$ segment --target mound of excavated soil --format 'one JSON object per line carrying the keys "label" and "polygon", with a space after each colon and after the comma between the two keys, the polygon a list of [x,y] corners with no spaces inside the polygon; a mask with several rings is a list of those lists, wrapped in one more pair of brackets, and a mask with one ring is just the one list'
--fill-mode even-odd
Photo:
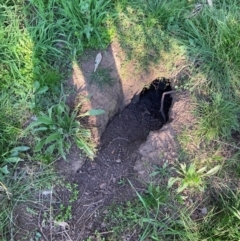
{"label": "mound of excavated soil", "polygon": [[138,152],[141,157],[135,162],[134,170],[138,172],[139,177],[142,181],[149,182],[150,180],[150,175],[154,170],[155,166],[161,167],[166,161],[170,164],[175,162],[178,157],[179,150],[179,146],[177,140],[177,135],[186,128],[189,129],[194,125],[195,119],[192,113],[193,107],[189,94],[185,92],[186,93],[178,93],[174,94],[172,107],[170,111],[169,118],[169,122],[165,125],[160,130],[151,132],[148,136],[146,141],[139,147]]}

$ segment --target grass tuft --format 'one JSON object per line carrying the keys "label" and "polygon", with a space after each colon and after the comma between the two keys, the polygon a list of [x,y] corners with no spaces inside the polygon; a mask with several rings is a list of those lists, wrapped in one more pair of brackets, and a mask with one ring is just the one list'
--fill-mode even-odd
{"label": "grass tuft", "polygon": [[238,104],[231,99],[226,99],[220,94],[214,94],[210,102],[202,101],[198,103],[197,113],[200,117],[199,122],[198,132],[201,137],[209,142],[215,139],[218,140],[219,138],[230,139],[232,131],[236,131],[240,129],[239,119],[240,109]]}
{"label": "grass tuft", "polygon": [[194,83],[194,85],[200,89],[202,88],[208,91],[208,92],[215,91],[225,92],[229,94],[234,94],[238,92],[239,86],[239,63],[240,55],[238,50],[240,30],[239,23],[240,19],[239,12],[239,5],[233,0],[231,1],[223,1],[217,4],[219,7],[209,8],[206,4],[202,9],[201,13],[193,17],[188,18],[184,21],[180,22],[175,28],[177,33],[176,35],[179,39],[186,47],[190,61],[194,63],[197,68],[197,72],[204,73],[206,81]]}

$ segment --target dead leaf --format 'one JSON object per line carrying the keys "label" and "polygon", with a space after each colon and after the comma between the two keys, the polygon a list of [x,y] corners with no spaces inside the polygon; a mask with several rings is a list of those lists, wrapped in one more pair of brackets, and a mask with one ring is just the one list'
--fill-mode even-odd
{"label": "dead leaf", "polygon": [[97,70],[98,66],[100,63],[102,59],[102,54],[100,53],[98,53],[96,57],[95,62],[94,72]]}

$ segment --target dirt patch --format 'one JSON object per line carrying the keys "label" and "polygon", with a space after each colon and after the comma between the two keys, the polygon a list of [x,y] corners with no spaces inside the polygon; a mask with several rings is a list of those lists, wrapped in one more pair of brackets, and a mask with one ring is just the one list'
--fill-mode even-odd
{"label": "dirt patch", "polygon": [[[74,205],[74,215],[69,226],[74,226],[74,230],[70,233],[73,240],[83,240],[97,231],[101,233],[107,232],[103,223],[104,216],[108,211],[108,206],[113,204],[120,203],[130,200],[136,197],[136,193],[133,189],[130,183],[140,192],[145,189],[143,182],[149,181],[149,174],[153,171],[154,165],[162,165],[164,161],[173,162],[177,157],[178,145],[176,141],[176,136],[186,124],[189,128],[192,125],[193,117],[190,112],[191,108],[190,96],[186,93],[182,93],[174,95],[174,101],[169,119],[171,123],[167,123],[163,128],[159,130],[164,124],[156,113],[149,104],[151,98],[146,98],[142,96],[137,103],[132,102],[121,112],[113,117],[102,136],[100,149],[94,162],[87,162],[80,168],[76,174],[67,175],[71,183],[77,183],[80,196]],[[159,158],[159,153],[163,153],[165,158]],[[159,101],[158,110],[160,105],[161,95],[157,97]],[[169,89],[163,88],[166,92]],[[75,236],[77,231],[78,236]],[[147,106],[151,107],[149,110]]]}
{"label": "dirt patch", "polygon": [[[139,156],[136,151],[139,147],[146,139],[150,131],[158,130],[164,124],[159,113],[162,93],[171,87],[166,85],[166,80],[159,80],[154,82],[156,88],[152,89],[151,86],[142,93],[138,102],[132,102],[121,112],[113,117],[102,136],[100,149],[94,162],[86,162],[84,166],[74,176],[72,181],[78,185],[82,196],[78,202],[75,210],[77,218],[72,220],[75,226],[77,225],[82,232],[81,240],[96,231],[103,232],[102,223],[104,212],[108,206],[114,203],[118,203],[130,200],[136,196],[136,194],[129,182],[138,190],[144,190],[144,185],[138,181],[133,168]],[[167,103],[172,99],[169,95],[165,102]],[[156,111],[154,105],[157,101]],[[168,111],[166,108],[166,115]]]}
{"label": "dirt patch", "polygon": [[[181,75],[184,66],[178,64],[183,60],[174,60],[172,65],[173,71],[169,72],[163,63],[150,67],[148,72],[140,72],[134,68],[134,61],[126,63],[124,55],[116,41],[103,54],[103,58],[98,70],[108,70],[110,75],[104,76],[115,80],[101,88],[92,78],[95,57],[98,52],[92,51],[86,54],[84,58],[74,65],[73,76],[69,81],[69,86],[75,85],[77,89],[76,93],[69,96],[68,102],[72,106],[78,104],[79,96],[91,96],[88,101],[84,103],[83,109],[100,108],[106,111],[105,115],[89,118],[88,124],[92,129],[96,142],[100,143],[98,153],[94,161],[86,161],[77,148],[73,147],[70,154],[67,158],[69,162],[61,161],[56,162],[56,169],[65,177],[65,182],[75,186],[75,190],[78,194],[77,199],[72,202],[67,189],[58,190],[55,186],[53,198],[61,200],[65,207],[71,206],[72,218],[67,217],[62,221],[67,223],[67,229],[61,230],[54,228],[54,217],[59,214],[60,205],[53,210],[50,224],[44,229],[38,229],[34,232],[43,233],[42,240],[69,240],[80,241],[85,240],[96,232],[107,233],[103,220],[109,206],[115,203],[120,203],[136,198],[136,190],[140,192],[146,190],[142,180],[148,181],[147,177],[155,164],[160,165],[167,159],[172,161],[177,155],[177,145],[175,138],[184,125],[192,120],[189,116],[190,104],[190,98],[187,93],[176,94],[172,105],[172,95],[167,95],[164,100],[165,104],[164,112],[167,117],[169,107],[173,105],[169,119],[170,122],[166,126],[160,111],[162,93],[172,89],[167,80],[173,81]],[[40,214],[36,223],[41,224],[44,219]],[[164,153],[164,159],[159,157],[159,153]],[[154,80],[153,85],[149,85]]]}
{"label": "dirt patch", "polygon": [[187,92],[183,93],[177,93],[173,95],[173,105],[170,111],[169,117],[169,121],[163,128],[158,131],[154,131],[149,134],[147,140],[139,147],[138,152],[142,157],[135,162],[134,170],[138,172],[140,180],[148,183],[150,180],[150,175],[156,167],[161,167],[166,161],[170,164],[175,163],[178,157],[179,153],[179,145],[177,139],[177,135],[186,128],[191,129],[196,121],[193,115],[193,106],[190,95]]}
{"label": "dirt patch", "polygon": [[[107,114],[89,118],[88,124],[92,129],[93,135],[96,142],[98,142],[108,123],[115,114],[122,110],[132,101],[137,102],[140,94],[144,87],[150,85],[153,80],[164,77],[173,81],[178,76],[180,72],[183,73],[183,69],[186,67],[185,63],[186,61],[181,54],[175,56],[163,55],[160,63],[151,65],[145,70],[138,69],[137,60],[133,60],[129,61],[120,46],[119,42],[116,39],[108,48],[107,50],[102,52],[102,60],[96,72],[94,73],[94,67],[95,59],[99,51],[87,51],[73,66],[73,73],[68,82],[68,87],[74,86],[76,89],[76,93],[69,96],[68,101],[71,106],[74,106],[79,103],[79,96],[84,97],[88,97],[88,101],[83,104],[83,111],[93,108],[100,108],[105,110]],[[106,83],[102,86],[100,82]]]}

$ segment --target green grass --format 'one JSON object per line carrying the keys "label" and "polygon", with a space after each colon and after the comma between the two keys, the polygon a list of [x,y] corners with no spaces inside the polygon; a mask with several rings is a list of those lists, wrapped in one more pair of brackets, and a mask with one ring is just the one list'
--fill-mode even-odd
{"label": "green grass", "polygon": [[[79,1],[50,0],[16,1],[1,1],[0,30],[0,190],[1,209],[0,214],[0,238],[7,241],[11,235],[11,225],[14,206],[25,201],[29,196],[33,186],[36,190],[53,180],[44,170],[29,179],[20,175],[14,179],[13,174],[19,161],[40,160],[47,152],[54,157],[65,156],[73,142],[80,139],[79,147],[92,155],[93,151],[87,144],[92,141],[87,129],[79,129],[80,123],[76,112],[69,109],[67,105],[58,104],[66,91],[62,89],[64,81],[71,73],[73,60],[83,53],[86,48],[105,49],[114,37],[118,39],[129,60],[134,60],[139,69],[147,69],[152,63],[162,60],[162,56],[172,56],[173,43],[185,51],[189,66],[189,78],[184,84],[194,95],[197,102],[195,112],[198,119],[192,130],[187,130],[180,142],[184,155],[181,161],[188,164],[179,174],[180,191],[188,193],[193,186],[197,189],[206,190],[201,194],[207,196],[204,205],[209,206],[207,215],[196,221],[191,215],[198,210],[196,206],[186,208],[182,205],[184,201],[173,184],[171,189],[161,185],[147,184],[146,193],[137,193],[138,199],[122,206],[114,207],[108,220],[109,229],[115,231],[115,240],[123,234],[133,234],[140,240],[239,240],[239,192],[232,176],[239,178],[239,149],[238,140],[232,138],[232,132],[239,132],[240,108],[240,56],[239,47],[240,25],[240,7],[237,0],[215,1],[211,10],[206,3],[196,15],[191,14],[197,1],[137,0],[93,0]],[[213,182],[211,187],[206,179],[207,172],[198,171],[203,165],[210,169],[220,164],[224,167],[218,175],[218,183]],[[109,73],[104,70],[98,70],[92,77],[92,84],[97,84],[100,88],[112,83]],[[35,122],[33,130],[37,134],[38,142],[30,135],[23,137],[24,130],[36,113],[42,123]],[[227,187],[222,190],[215,189],[217,185]],[[228,185],[226,177],[235,184]],[[85,114],[96,114],[95,109]],[[61,113],[55,113],[59,107]],[[66,215],[70,215],[69,209]]]}
{"label": "green grass", "polygon": [[36,0],[28,3],[25,9],[26,19],[26,25],[29,33],[35,44],[35,51],[40,58],[52,60],[55,59],[64,58],[63,54],[67,53],[70,58],[74,58],[77,54],[81,53],[85,47],[103,47],[109,44],[110,38],[107,28],[104,25],[110,14],[111,1],[97,1],[93,0],[81,1],[77,0],[69,1],[59,1],[51,0],[46,3],[40,0]]}
{"label": "green grass", "polygon": [[150,183],[144,195],[137,192],[138,200],[130,201],[123,205],[112,206],[109,211],[106,220],[108,224],[107,228],[113,231],[113,235],[109,236],[109,240],[114,240],[121,236],[130,236],[134,239],[143,241],[146,240],[156,240],[161,241],[180,240],[184,241],[197,240],[198,232],[195,232],[196,224],[191,219],[192,208],[186,208],[177,201],[181,199],[180,196],[172,193],[164,186],[156,186]]}
{"label": "green grass", "polygon": [[129,60],[134,60],[140,69],[147,69],[151,63],[159,61],[161,51],[169,51],[171,48],[171,42],[167,30],[173,22],[182,20],[184,10],[190,5],[187,1],[169,1],[165,0],[161,1],[151,0],[153,1],[133,0],[128,1],[117,1],[114,11],[116,12],[116,17],[113,22],[116,35]]}
{"label": "green grass", "polygon": [[212,198],[214,202],[213,205],[213,210],[211,214],[201,223],[200,230],[202,239],[206,238],[211,241],[230,240],[236,241],[239,240],[240,236],[239,224],[240,218],[239,212],[240,208],[240,201],[239,187],[232,183],[232,187],[227,186],[227,187],[221,189],[213,190],[212,194]]}
{"label": "green grass", "polygon": [[233,95],[237,92],[239,95],[239,67],[239,54],[238,47],[240,31],[239,22],[239,7],[236,1],[224,1],[215,8],[211,9],[206,5],[198,15],[186,19],[175,26],[176,36],[186,47],[189,54],[189,58],[197,67],[196,72],[202,72],[205,76],[205,78],[199,81],[191,83],[196,87],[203,88],[209,93],[213,90],[222,92],[223,90],[227,93]]}
{"label": "green grass", "polygon": [[218,94],[214,94],[210,101],[199,101],[198,106],[196,111],[199,116],[199,127],[198,131],[202,138],[206,139],[207,141],[211,141],[215,139],[217,140],[221,138],[222,139],[227,139],[231,138],[231,132],[240,130],[239,118],[240,112],[240,108],[239,104],[232,99],[226,99],[225,95]]}
{"label": "green grass", "polygon": [[[36,204],[43,205],[40,203],[38,203],[39,192],[48,188],[51,188],[51,184],[57,180],[55,175],[51,169],[43,169],[38,166],[38,171],[34,171],[35,166],[30,167],[29,164],[29,170],[17,169],[15,176],[7,177],[2,180],[5,184],[6,191],[2,193],[2,185],[0,186],[1,190],[0,201],[1,208],[0,223],[0,240],[9,240],[14,238],[14,234],[18,227],[16,226],[14,214],[18,207],[22,205],[31,206],[32,203],[35,202],[35,206]],[[32,173],[29,171],[33,171]]]}

